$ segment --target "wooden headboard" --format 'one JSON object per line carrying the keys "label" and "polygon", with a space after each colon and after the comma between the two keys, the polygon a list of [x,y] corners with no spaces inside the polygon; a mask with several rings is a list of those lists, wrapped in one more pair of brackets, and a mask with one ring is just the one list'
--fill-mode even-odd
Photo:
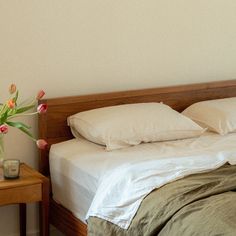
{"label": "wooden headboard", "polygon": [[46,99],[40,102],[48,104],[48,109],[47,113],[39,117],[39,137],[46,139],[49,144],[48,150],[44,151],[40,151],[39,164],[39,169],[42,174],[49,176],[49,167],[48,156],[50,145],[56,143],[67,140],[72,138],[71,132],[67,124],[67,117],[78,112],[103,107],[124,104],[146,102],[162,102],[170,106],[177,111],[181,111],[192,104],[199,101],[236,96],[236,80],[230,80],[226,81],[214,82],[164,87],[129,91],[116,92],[79,96],[66,97]]}

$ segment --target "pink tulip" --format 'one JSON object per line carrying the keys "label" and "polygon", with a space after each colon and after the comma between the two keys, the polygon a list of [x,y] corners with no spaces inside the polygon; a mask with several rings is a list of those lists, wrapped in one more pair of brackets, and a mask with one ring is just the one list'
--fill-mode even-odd
{"label": "pink tulip", "polygon": [[41,114],[46,112],[47,110],[47,105],[45,104],[40,104],[37,108],[38,113]]}
{"label": "pink tulip", "polygon": [[0,133],[6,134],[8,131],[8,126],[6,124],[2,124],[1,126],[0,124]]}
{"label": "pink tulip", "polygon": [[36,99],[39,100],[45,95],[45,92],[42,90],[40,90],[37,95]]}
{"label": "pink tulip", "polygon": [[9,93],[12,94],[16,92],[16,85],[15,84],[11,84],[9,88]]}
{"label": "pink tulip", "polygon": [[36,141],[36,143],[38,147],[38,148],[43,150],[46,149],[47,145],[48,147],[48,144],[44,139],[40,139]]}
{"label": "pink tulip", "polygon": [[13,99],[10,99],[7,104],[10,109],[11,107],[11,109],[15,107],[15,103]]}

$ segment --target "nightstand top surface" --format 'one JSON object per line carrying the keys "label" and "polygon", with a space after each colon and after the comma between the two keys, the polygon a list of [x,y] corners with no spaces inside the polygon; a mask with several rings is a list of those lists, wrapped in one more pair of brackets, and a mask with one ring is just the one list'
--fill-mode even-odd
{"label": "nightstand top surface", "polygon": [[38,172],[27,165],[23,163],[21,163],[20,168],[20,177],[17,179],[12,179],[8,180],[4,179],[3,175],[3,171],[1,167],[0,170],[0,190],[3,189],[18,187],[23,186],[31,185],[41,183],[44,181],[42,180],[46,178]]}

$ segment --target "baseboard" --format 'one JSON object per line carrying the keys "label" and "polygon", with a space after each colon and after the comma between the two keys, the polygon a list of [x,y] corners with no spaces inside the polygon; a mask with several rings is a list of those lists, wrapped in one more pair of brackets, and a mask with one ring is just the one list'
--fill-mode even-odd
{"label": "baseboard", "polygon": [[56,229],[56,228],[51,225],[50,228],[50,236],[62,236],[65,234],[63,234]]}
{"label": "baseboard", "polygon": [[[25,234],[28,236],[39,236],[39,231],[38,230],[36,231],[29,231]],[[10,234],[7,236],[20,236],[20,233],[16,233],[14,234]]]}
{"label": "baseboard", "polygon": [[38,230],[36,231],[30,231],[29,233],[29,231],[25,234],[28,236],[39,236],[39,231]]}
{"label": "baseboard", "polygon": [[[61,234],[59,235],[63,235],[61,233],[57,231],[57,229],[51,226],[50,227],[50,235],[52,236],[56,235],[54,236]],[[39,230],[33,230],[35,231],[30,230],[32,231],[27,231],[26,235],[29,236],[39,236]],[[20,233],[16,233],[14,234],[10,234],[7,236],[20,236]]]}

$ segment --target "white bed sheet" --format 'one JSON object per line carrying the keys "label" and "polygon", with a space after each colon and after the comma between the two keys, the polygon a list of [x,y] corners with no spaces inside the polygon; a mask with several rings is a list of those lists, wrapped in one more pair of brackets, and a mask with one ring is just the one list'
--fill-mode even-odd
{"label": "white bed sheet", "polygon": [[103,146],[95,144],[83,139],[73,139],[68,141],[53,145],[50,150],[50,171],[51,175],[53,196],[54,200],[58,202],[70,210],[76,217],[85,222],[86,214],[91,204],[99,185],[99,184],[103,177],[116,168],[127,163],[134,163],[141,160],[153,160],[166,158],[195,156],[198,155],[207,155],[210,153],[218,153],[224,151],[236,153],[236,133],[230,134],[226,136],[221,136],[214,133],[207,132],[200,137],[189,139],[164,142],[148,143],[109,152],[105,150]]}

